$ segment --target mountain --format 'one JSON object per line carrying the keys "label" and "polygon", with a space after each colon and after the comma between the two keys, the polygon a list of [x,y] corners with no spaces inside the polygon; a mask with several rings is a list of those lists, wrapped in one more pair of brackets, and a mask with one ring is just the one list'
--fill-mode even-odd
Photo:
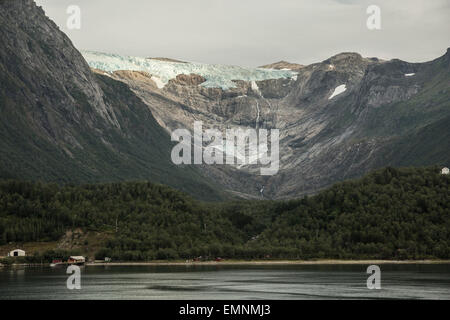
{"label": "mountain", "polygon": [[224,194],[198,172],[197,168],[175,166],[170,159],[172,144],[169,134],[159,126],[148,107],[123,83],[106,76],[93,73],[81,54],[76,50],[68,37],[60,31],[56,24],[46,17],[43,10],[30,0],[1,0],[0,6],[0,178],[7,178],[65,183],[85,183],[130,180],[150,180],[169,185],[190,193],[202,199],[217,200],[222,199]]}
{"label": "mountain", "polygon": [[[81,53],[32,0],[2,0],[0,4],[0,43],[0,178],[24,179],[63,183],[86,183],[131,180],[149,180],[170,185],[202,199],[218,200],[228,198],[230,193],[238,197],[271,199],[292,198],[314,193],[338,181],[361,176],[373,169],[388,166],[411,166],[448,165],[450,161],[449,123],[450,119],[450,52],[432,61],[424,63],[409,63],[395,59],[388,61],[363,57],[356,53],[341,53],[321,62],[305,66],[283,61],[258,68],[194,63],[166,58],[140,58],[86,51]],[[278,129],[280,133],[280,171],[272,176],[261,176],[258,165],[231,166],[227,165],[173,165],[170,156],[173,145],[169,133],[179,128],[192,130],[194,121],[203,121],[203,129]]]}
{"label": "mountain", "polygon": [[448,165],[450,160],[450,51],[441,57],[427,63],[410,63],[396,59],[386,61],[375,58],[365,58],[356,53],[341,53],[319,63],[303,66],[283,61],[256,69],[225,66],[145,60],[140,58],[89,52],[82,52],[91,67],[127,84],[149,107],[160,125],[170,132],[181,127],[192,130],[194,121],[202,120],[204,129],[213,128],[223,131],[229,128],[280,129],[280,169],[277,175],[266,177],[260,176],[258,166],[202,166],[203,173],[214,179],[226,189],[242,197],[260,197],[260,190],[264,185],[264,197],[273,199],[297,197],[306,194],[313,194],[337,181],[360,176],[373,169],[388,166],[409,166]]}

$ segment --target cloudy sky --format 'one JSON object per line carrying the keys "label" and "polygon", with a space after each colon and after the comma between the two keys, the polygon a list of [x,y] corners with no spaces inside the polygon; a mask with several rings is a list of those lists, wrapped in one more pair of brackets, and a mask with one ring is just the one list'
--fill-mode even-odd
{"label": "cloudy sky", "polygon": [[[360,52],[365,57],[396,58],[413,62],[428,61],[442,55],[450,45],[450,0],[254,0],[35,0],[72,40],[78,49],[147,57],[167,57],[198,62],[256,66],[283,60],[305,64],[321,61],[335,54],[346,51]],[[366,21],[369,16],[366,12],[367,7],[373,4],[381,8],[381,30],[369,30],[366,26]],[[78,5],[81,10],[81,29],[69,31],[66,26],[69,15],[66,11],[69,5]]]}

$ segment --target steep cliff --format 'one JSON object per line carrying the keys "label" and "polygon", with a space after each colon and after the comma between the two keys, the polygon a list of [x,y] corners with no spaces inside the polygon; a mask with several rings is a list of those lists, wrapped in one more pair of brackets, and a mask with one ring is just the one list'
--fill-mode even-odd
{"label": "steep cliff", "polygon": [[150,180],[170,185],[191,193],[202,199],[220,199],[222,194],[193,167],[181,168],[172,164],[170,157],[172,143],[168,134],[157,124],[148,107],[124,84],[103,75],[94,74],[82,56],[74,47],[70,41],[32,0],[2,0],[0,4],[0,178],[8,178],[50,181],[64,183],[80,183],[128,180]]}

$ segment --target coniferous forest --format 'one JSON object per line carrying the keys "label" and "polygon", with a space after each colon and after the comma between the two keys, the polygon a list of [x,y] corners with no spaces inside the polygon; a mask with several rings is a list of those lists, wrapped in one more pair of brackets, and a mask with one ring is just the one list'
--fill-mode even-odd
{"label": "coniferous forest", "polygon": [[[0,245],[13,243],[58,241],[68,230],[78,229],[107,235],[94,254],[98,260],[109,256],[115,261],[142,261],[204,258],[250,259],[450,259],[450,176],[441,174],[438,167],[426,168],[385,168],[371,173],[360,179],[339,183],[315,195],[295,200],[282,201],[260,200],[213,203],[201,202],[169,187],[145,182],[131,182],[75,186],[14,181],[0,182]],[[35,253],[25,259],[29,262],[47,260],[69,252],[48,251]]]}

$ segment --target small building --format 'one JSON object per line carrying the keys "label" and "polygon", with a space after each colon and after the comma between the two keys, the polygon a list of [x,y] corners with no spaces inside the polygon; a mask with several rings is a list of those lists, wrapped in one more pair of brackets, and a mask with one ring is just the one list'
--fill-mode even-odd
{"label": "small building", "polygon": [[26,254],[24,250],[18,249],[16,249],[8,253],[8,256],[11,257],[16,257],[25,256]]}
{"label": "small building", "polygon": [[73,264],[80,265],[85,263],[85,257],[81,256],[70,256],[67,262],[69,264]]}
{"label": "small building", "polygon": [[450,171],[449,168],[445,167],[443,169],[442,167],[441,174],[446,175],[448,175]]}

